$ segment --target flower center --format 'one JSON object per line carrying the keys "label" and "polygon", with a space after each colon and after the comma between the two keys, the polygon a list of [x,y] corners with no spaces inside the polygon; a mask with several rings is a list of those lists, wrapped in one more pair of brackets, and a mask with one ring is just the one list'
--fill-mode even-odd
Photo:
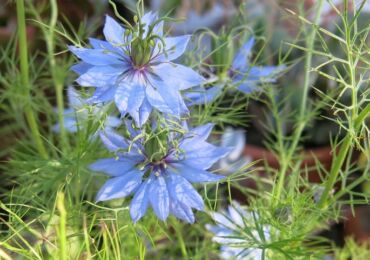
{"label": "flower center", "polygon": [[136,37],[131,43],[131,57],[133,64],[134,68],[140,70],[145,69],[145,65],[148,64],[151,58],[152,50],[150,42],[146,39],[141,39],[140,37]]}

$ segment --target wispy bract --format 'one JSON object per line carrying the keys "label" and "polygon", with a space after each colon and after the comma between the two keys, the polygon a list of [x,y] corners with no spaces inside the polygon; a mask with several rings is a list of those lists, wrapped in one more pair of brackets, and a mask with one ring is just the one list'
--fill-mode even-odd
{"label": "wispy bract", "polygon": [[[74,88],[70,86],[67,90],[67,95],[69,107],[64,109],[63,113],[64,117],[63,123],[64,129],[71,133],[77,132],[79,128],[83,128],[88,118],[89,114],[93,115],[94,119],[98,119],[103,121],[102,126],[107,129],[112,129],[118,127],[121,123],[118,117],[106,115],[103,107],[97,106],[89,107],[89,105]],[[60,123],[56,123],[51,129],[55,132],[60,132]]]}

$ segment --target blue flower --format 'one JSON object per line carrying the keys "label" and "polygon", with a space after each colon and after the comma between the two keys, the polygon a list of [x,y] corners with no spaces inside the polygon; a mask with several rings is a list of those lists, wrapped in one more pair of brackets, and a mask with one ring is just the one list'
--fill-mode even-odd
{"label": "blue flower", "polygon": [[162,144],[157,143],[157,138],[144,141],[143,134],[128,124],[127,130],[130,134],[130,141],[110,130],[101,135],[104,143],[109,150],[116,152],[116,157],[101,159],[90,165],[91,170],[104,172],[112,177],[102,186],[97,196],[97,201],[105,201],[117,198],[122,198],[134,194],[130,207],[131,218],[136,222],[145,215],[147,209],[150,205],[159,219],[166,220],[170,213],[176,217],[192,224],[195,220],[192,208],[200,211],[204,210],[204,203],[202,198],[190,183],[198,183],[213,182],[221,180],[223,176],[216,175],[207,171],[213,164],[228,153],[230,149],[217,147],[205,141],[214,126],[210,124],[197,127],[185,134],[171,131],[167,133],[162,131],[155,132],[155,136],[162,140]]}
{"label": "blue flower", "polygon": [[173,115],[178,118],[182,115],[189,113],[180,92],[203,83],[204,78],[191,68],[171,62],[183,54],[190,39],[190,35],[174,37],[162,37],[163,22],[157,19],[157,14],[150,12],[143,16],[133,29],[125,29],[111,17],[107,16],[103,31],[106,41],[95,39],[90,39],[92,49],[70,46],[69,48],[82,62],[72,67],[73,71],[80,75],[76,81],[82,86],[90,87],[96,87],[96,91],[90,99],[89,102],[107,102],[113,100],[122,115],[130,114],[138,126],[142,126],[147,120],[153,108],[167,114]]}
{"label": "blue flower", "polygon": [[[78,131],[78,128],[82,127],[88,118],[89,113],[93,114],[96,118],[101,119],[105,118],[103,123],[104,127],[109,128],[115,128],[119,126],[122,122],[116,117],[112,116],[108,116],[104,117],[104,113],[103,108],[98,106],[92,107],[90,112],[85,101],[76,90],[72,87],[68,87],[67,91],[67,95],[69,106],[70,108],[64,109],[63,113],[64,117],[63,125],[65,129],[69,132],[74,133]],[[60,132],[60,123],[56,123],[52,128],[53,132]]]}
{"label": "blue flower", "polygon": [[250,60],[255,39],[252,37],[239,49],[233,59],[229,69],[227,71],[227,78],[220,78],[220,82],[207,89],[203,86],[196,87],[188,90],[185,95],[189,105],[198,105],[211,102],[219,96],[221,95],[222,91],[226,85],[230,85],[247,94],[258,91],[261,84],[268,83],[275,83],[279,74],[285,69],[285,65],[277,66],[253,66],[250,64]]}
{"label": "blue flower", "polygon": [[259,224],[259,218],[256,213],[245,211],[237,202],[233,201],[231,205],[228,206],[228,210],[220,213],[216,212],[212,212],[211,215],[217,225],[206,225],[206,228],[216,235],[211,239],[215,242],[221,244],[220,251],[220,256],[224,259],[235,259],[239,260],[250,259],[262,259],[264,245],[267,244],[270,239],[270,227]]}

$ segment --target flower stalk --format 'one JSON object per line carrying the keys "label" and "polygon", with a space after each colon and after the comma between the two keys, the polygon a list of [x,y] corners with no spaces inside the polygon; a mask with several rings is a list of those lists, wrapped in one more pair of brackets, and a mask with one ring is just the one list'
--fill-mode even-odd
{"label": "flower stalk", "polygon": [[23,89],[23,94],[27,101],[24,108],[25,112],[26,119],[30,128],[32,136],[36,145],[37,150],[40,156],[45,159],[48,158],[48,155],[45,148],[39,131],[38,126],[37,120],[34,112],[29,102],[31,98],[30,91],[29,73],[28,56],[28,48],[26,32],[25,12],[24,1],[22,0],[17,0],[16,3],[17,11],[18,33],[19,44],[20,64],[20,73],[21,81]]}
{"label": "flower stalk", "polygon": [[[314,26],[309,33],[307,37],[307,52],[305,62],[305,72],[304,81],[300,111],[299,110],[298,124],[296,130],[293,135],[292,143],[287,152],[283,154],[281,166],[278,175],[278,180],[276,188],[274,188],[274,197],[276,198],[275,202],[278,202],[280,197],[287,172],[289,164],[295,152],[299,142],[301,136],[304,129],[306,125],[306,121],[305,117],[306,111],[308,94],[310,87],[310,76],[311,68],[314,43],[316,38],[316,29]],[[318,24],[320,19],[324,0],[319,0],[317,3],[317,7],[316,14],[314,20],[314,24]]]}

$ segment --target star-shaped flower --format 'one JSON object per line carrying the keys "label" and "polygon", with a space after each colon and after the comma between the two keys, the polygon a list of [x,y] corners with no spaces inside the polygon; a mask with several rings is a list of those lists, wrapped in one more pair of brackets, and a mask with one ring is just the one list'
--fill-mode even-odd
{"label": "star-shaped flower", "polygon": [[107,16],[103,32],[106,40],[90,39],[92,49],[69,46],[70,50],[83,61],[71,68],[80,75],[77,81],[81,86],[96,87],[96,91],[91,98],[90,102],[105,102],[114,100],[122,115],[130,114],[138,126],[142,126],[147,120],[153,108],[178,118],[182,115],[189,112],[181,95],[181,91],[201,84],[205,79],[191,68],[172,62],[183,54],[191,36],[163,37],[163,21],[158,20],[156,13],[149,12],[143,16],[135,26],[130,29],[123,27],[112,18]]}
{"label": "star-shaped flower", "polygon": [[189,105],[197,105],[211,102],[219,96],[224,88],[229,85],[247,94],[259,90],[261,85],[265,83],[275,83],[280,73],[285,69],[285,65],[277,66],[253,66],[250,64],[250,60],[255,39],[252,37],[240,48],[234,57],[230,66],[227,70],[226,78],[220,78],[220,81],[207,89],[202,86],[198,86],[189,90],[189,91],[184,94]]}
{"label": "star-shaped flower", "polygon": [[229,205],[227,211],[217,212],[212,212],[211,215],[216,224],[217,225],[211,225],[207,224],[206,228],[216,235],[211,239],[215,242],[221,244],[220,251],[220,256],[224,259],[234,259],[238,260],[251,259],[262,259],[263,251],[263,246],[258,247],[267,243],[270,239],[270,231],[268,226],[262,225],[260,224],[258,214],[244,210],[237,202],[233,201],[231,205]]}
{"label": "star-shaped flower", "polygon": [[225,177],[206,171],[221,158],[227,155],[230,149],[217,147],[205,141],[213,128],[213,124],[207,124],[193,129],[184,135],[173,131],[157,131],[152,139],[144,141],[140,131],[133,129],[128,125],[127,129],[130,134],[130,141],[111,131],[105,133],[101,135],[103,142],[110,151],[116,152],[116,158],[101,159],[90,165],[91,170],[104,172],[112,177],[101,188],[97,196],[97,202],[126,197],[134,193],[130,206],[130,213],[134,223],[144,216],[150,205],[159,219],[166,220],[170,213],[186,222],[193,223],[195,219],[192,209],[204,210],[204,203],[202,198],[190,183],[201,183],[218,181]]}

